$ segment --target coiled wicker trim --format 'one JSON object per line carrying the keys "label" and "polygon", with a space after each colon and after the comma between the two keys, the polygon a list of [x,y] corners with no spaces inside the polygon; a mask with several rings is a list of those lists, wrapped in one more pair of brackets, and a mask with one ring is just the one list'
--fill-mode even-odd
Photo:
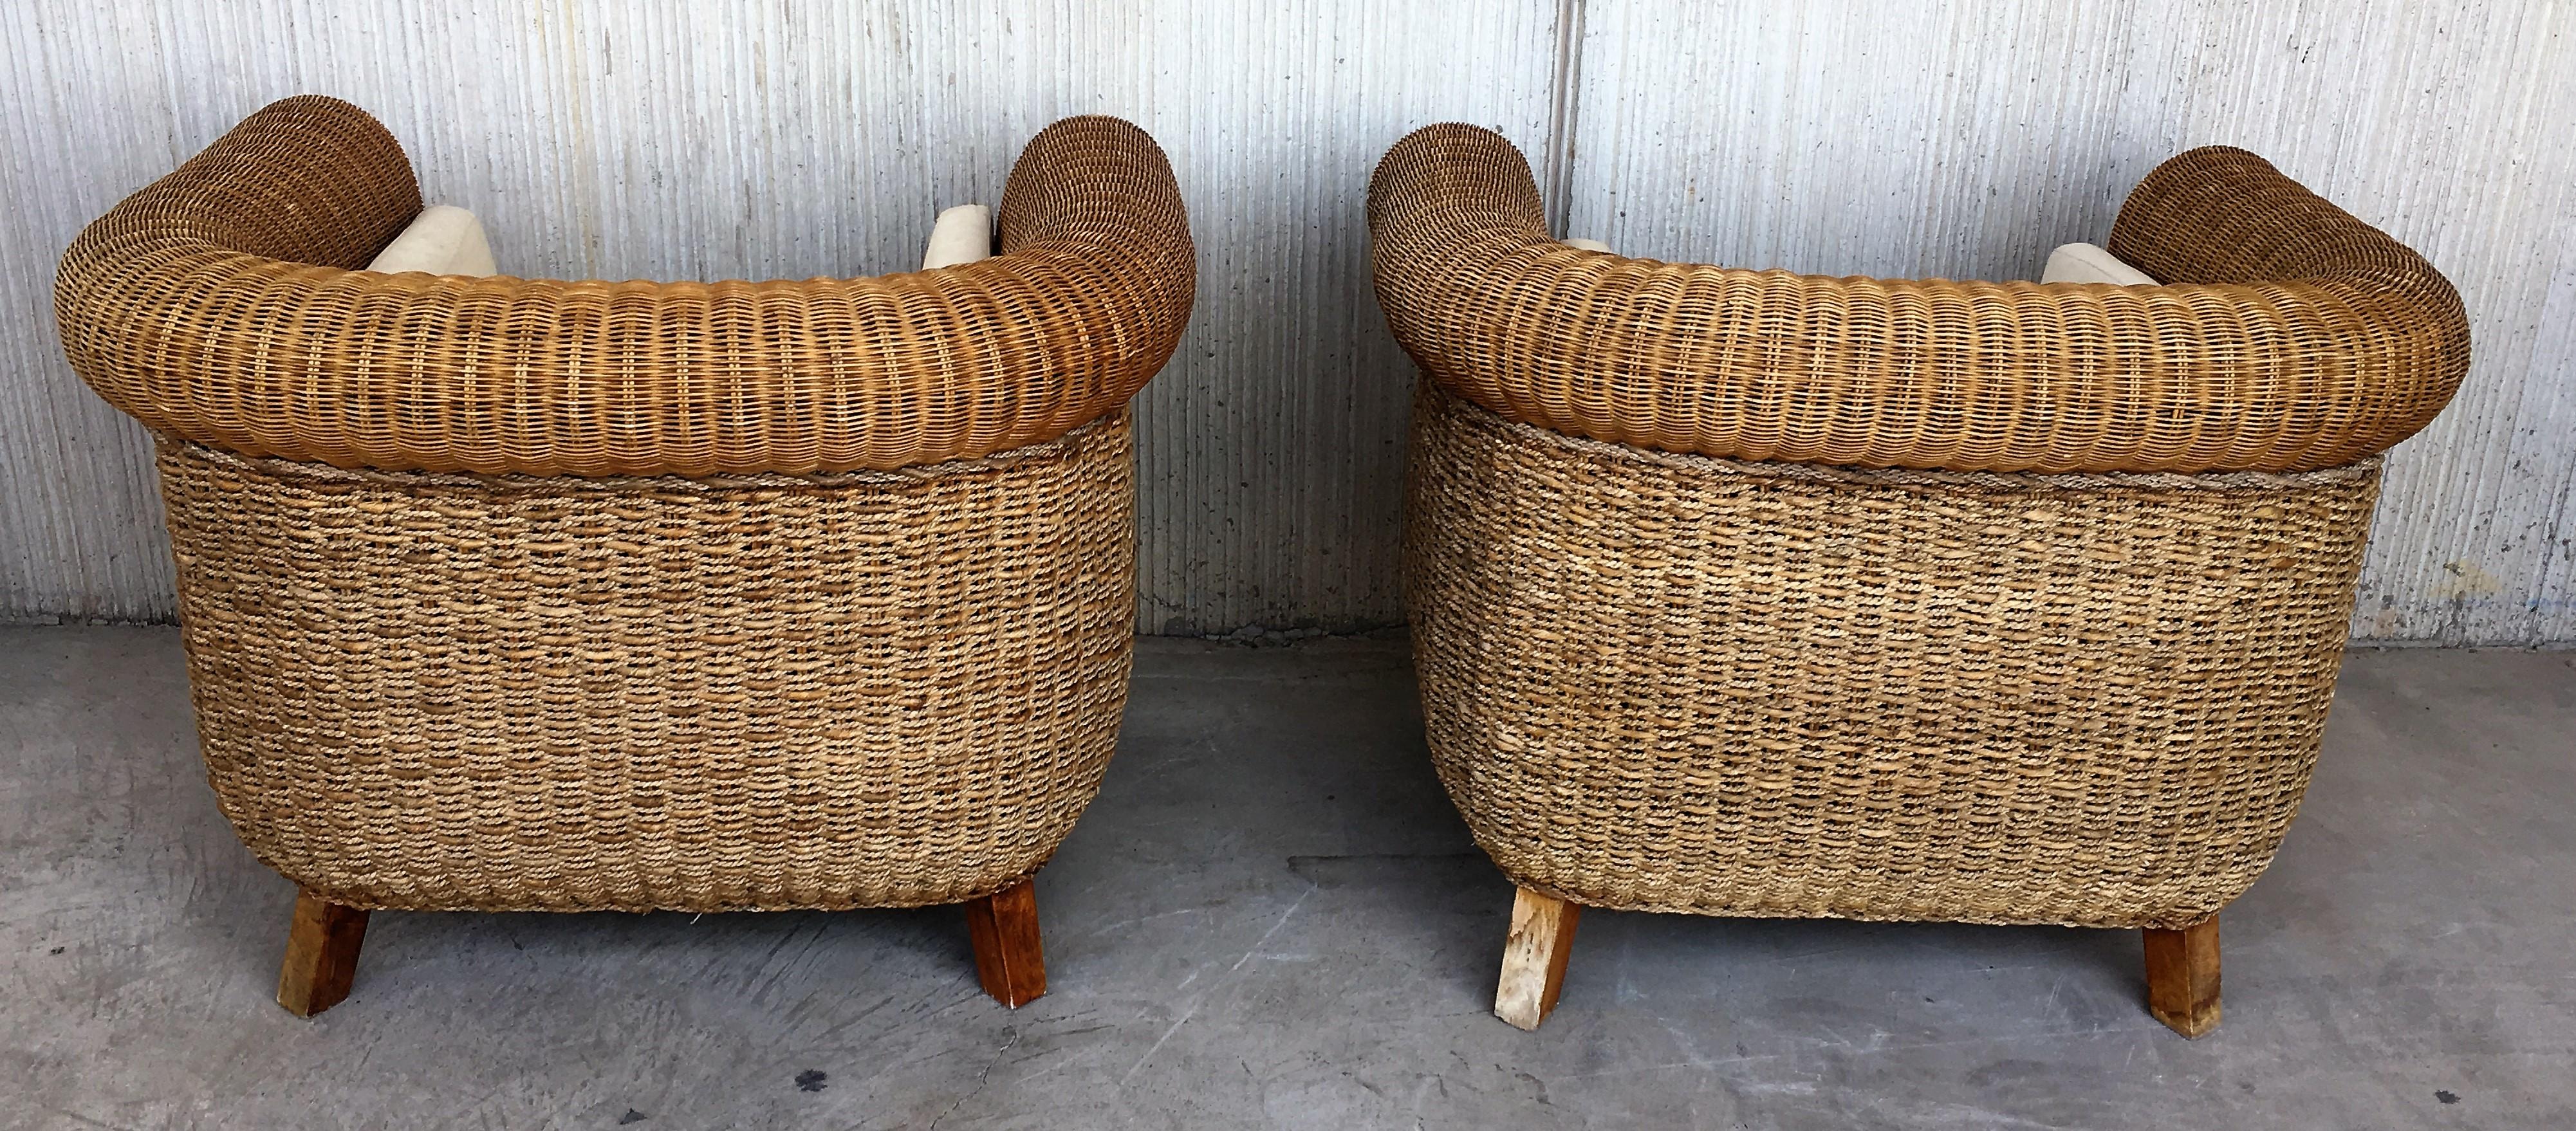
{"label": "coiled wicker trim", "polygon": [[1482,847],[1515,883],[1588,906],[1729,915],[2178,927],[2204,920],[2249,887],[2271,859],[2309,782],[2333,688],[2378,479],[2376,462],[2297,474],[2043,476],[1869,471],[1726,461],[1589,442],[1506,420],[1425,383],[1416,408],[1405,579],[1429,740],[1440,776]]}
{"label": "coiled wicker trim", "polygon": [[976,460],[884,472],[692,479],[578,479],[358,471],[246,457],[166,437],[159,450],[195,704],[212,786],[242,839],[264,861],[324,900],[365,908],[708,911],[936,904],[991,894],[1045,863],[1099,787],[1119,727],[1130,663],[1133,602],[1131,432],[1123,410],[1059,439]]}
{"label": "coiled wicker trim", "polygon": [[661,283],[446,277],[356,271],[422,208],[401,146],[365,112],[335,99],[301,95],[264,108],[172,174],[138,192],[89,227],[66,253],[56,285],[55,311],[72,365],[108,401],[161,432],[246,453],[383,469],[586,476],[840,471],[964,460],[1054,437],[1123,405],[1171,356],[1193,306],[1196,264],[1182,202],[1164,154],[1141,129],[1110,117],[1068,118],[1031,140],[1008,178],[999,221],[1002,254],[968,266],[875,278]]}
{"label": "coiled wicker trim", "polygon": [[2347,464],[2403,440],[2432,419],[2455,391],[2470,359],[2467,320],[2453,287],[2419,255],[2311,193],[2254,155],[2222,146],[2192,150],[2158,167],[2122,206],[2110,249],[2169,284],[2157,287],[1835,278],[1659,262],[1573,249],[1548,237],[1526,159],[1504,139],[1478,127],[1451,124],[1417,130],[1385,155],[1368,198],[1377,294],[1398,338],[1422,370],[1458,394],[1511,418],[1594,439],[1730,458],[2003,472],[2310,470]]}

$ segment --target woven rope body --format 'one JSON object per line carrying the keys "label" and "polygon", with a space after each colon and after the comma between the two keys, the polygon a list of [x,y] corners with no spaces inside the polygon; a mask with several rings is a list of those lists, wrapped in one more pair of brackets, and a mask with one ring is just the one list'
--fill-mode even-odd
{"label": "woven rope body", "polygon": [[1514,882],[1595,907],[1732,915],[2172,927],[2202,921],[2245,890],[2270,861],[2309,781],[2335,679],[2378,479],[2376,460],[2310,473],[2052,475],[1868,470],[1727,460],[1583,440],[1507,420],[1426,383],[1416,408],[1405,579],[1429,739],[1440,776],[1480,844]]}
{"label": "woven rope body", "polygon": [[1097,790],[1118,731],[1131,655],[1133,571],[1131,431],[1122,411],[1055,440],[977,459],[887,471],[710,478],[585,479],[352,470],[239,455],[165,437],[159,456],[200,733],[214,789],[242,839],[262,860],[326,900],[373,909],[721,910],[926,905],[987,895],[1044,864]]}

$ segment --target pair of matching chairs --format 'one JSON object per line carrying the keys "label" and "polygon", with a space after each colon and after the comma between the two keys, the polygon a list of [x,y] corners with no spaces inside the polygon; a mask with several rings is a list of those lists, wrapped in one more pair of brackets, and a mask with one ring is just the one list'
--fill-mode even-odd
{"label": "pair of matching chairs", "polygon": [[[93,388],[155,431],[200,735],[216,797],[247,847],[300,888],[278,996],[307,1016],[347,995],[369,909],[748,911],[964,904],[983,987],[1014,1007],[1045,990],[1032,880],[1100,786],[1124,704],[1134,623],[1130,398],[1172,355],[1193,304],[1196,260],[1169,163],[1144,132],[1106,117],[1060,121],[1029,142],[1007,182],[994,256],[917,274],[767,283],[572,282],[360,270],[424,212],[406,157],[380,124],[347,103],[306,96],[274,104],[91,226],[66,255],[56,299],[67,354]],[[2161,286],[1836,280],[1629,259],[1551,240],[1522,156],[1489,131],[1437,125],[1390,151],[1368,198],[1380,304],[1418,369],[1405,578],[1429,740],[1442,779],[1479,843],[1517,887],[1496,1012],[1531,1028],[1555,1005],[1579,908],[2146,928],[2150,1009],[2189,1036],[2217,1021],[2215,915],[2267,865],[2307,784],[2338,665],[2382,450],[2428,422],[2458,383],[2468,350],[2458,299],[2422,259],[2239,151],[2196,150],[2157,170],[2123,208],[2110,246]]]}

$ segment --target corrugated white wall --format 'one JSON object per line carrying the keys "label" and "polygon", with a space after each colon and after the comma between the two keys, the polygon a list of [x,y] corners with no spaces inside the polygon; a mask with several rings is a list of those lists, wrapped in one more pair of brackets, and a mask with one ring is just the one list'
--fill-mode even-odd
{"label": "corrugated white wall", "polygon": [[2570,9],[2549,4],[2108,4],[1784,5],[1546,0],[1281,5],[1250,0],[945,4],[916,0],[747,6],[578,0],[521,6],[301,0],[91,6],[43,0],[1,10],[0,238],[0,618],[167,616],[170,578],[141,433],[89,395],[59,359],[48,304],[53,261],[81,224],[276,96],[316,90],[366,105],[407,141],[429,196],[483,213],[509,271],[566,276],[747,277],[870,273],[910,266],[938,205],[993,198],[1021,141],[1060,115],[1115,112],[1152,130],[1175,160],[1202,251],[1200,311],[1179,356],[1139,402],[1143,629],[1198,632],[1250,623],[1346,626],[1400,618],[1393,568],[1408,371],[1369,295],[1361,196],[1377,154],[1416,124],[1468,119],[1523,142],[1572,226],[1635,253],[1833,272],[2027,276],[2054,242],[2103,236],[2120,195],[2162,156],[2207,140],[2242,143],[2427,252],[2463,289],[2479,332],[2479,362],[2453,411],[2394,458],[2357,627],[2368,637],[2518,643],[2576,639],[2576,259]]}
{"label": "corrugated white wall", "polygon": [[2525,644],[2576,640],[2576,149],[2576,4],[2323,0],[2258,4],[2164,0],[2121,5],[2012,0],[1926,5],[1603,2],[1583,9],[1566,210],[1570,232],[1604,238],[1625,254],[1823,273],[2033,279],[2054,244],[2105,240],[2121,198],[2156,162],[2202,143],[2241,145],[2427,255],[2460,289],[2473,323],[2475,366],[2446,414],[2391,455],[2354,628],[2365,639]]}

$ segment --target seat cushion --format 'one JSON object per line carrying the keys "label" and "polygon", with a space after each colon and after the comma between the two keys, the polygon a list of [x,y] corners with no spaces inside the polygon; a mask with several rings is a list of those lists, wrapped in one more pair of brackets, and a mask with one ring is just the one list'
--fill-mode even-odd
{"label": "seat cushion", "polygon": [[2124,285],[2158,285],[2158,280],[2115,256],[2102,247],[2087,243],[2070,243],[2054,249],[2048,259],[2040,281],[2044,283],[2083,283]]}
{"label": "seat cushion", "polygon": [[390,273],[417,271],[445,275],[486,276],[496,274],[496,265],[484,230],[476,216],[461,207],[431,204],[369,263],[366,270]]}
{"label": "seat cushion", "polygon": [[921,269],[929,270],[975,262],[990,257],[993,247],[992,210],[988,205],[970,204],[945,209],[938,215],[926,249]]}

